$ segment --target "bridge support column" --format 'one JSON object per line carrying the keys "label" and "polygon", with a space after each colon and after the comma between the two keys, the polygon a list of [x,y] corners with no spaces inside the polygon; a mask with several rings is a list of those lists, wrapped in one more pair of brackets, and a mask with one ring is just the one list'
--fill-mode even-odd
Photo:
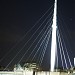
{"label": "bridge support column", "polygon": [[57,12],[56,14],[57,8],[57,0],[55,0],[54,13],[53,19],[52,32],[52,37],[51,50],[51,71],[54,71],[55,65],[55,59],[57,51],[56,53],[57,50],[56,39],[56,27],[57,29],[56,22],[56,18]]}

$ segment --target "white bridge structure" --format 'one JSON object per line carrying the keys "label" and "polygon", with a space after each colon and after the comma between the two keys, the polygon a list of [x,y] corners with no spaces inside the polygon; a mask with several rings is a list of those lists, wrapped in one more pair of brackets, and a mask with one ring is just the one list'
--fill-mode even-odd
{"label": "white bridge structure", "polygon": [[[75,75],[74,72],[73,70],[71,74],[70,71],[68,67],[69,64],[70,68],[73,68],[68,52],[65,45],[63,47],[64,42],[63,38],[60,37],[62,37],[60,33],[61,30],[59,28],[57,24],[57,0],[55,0],[54,4],[54,12],[53,14],[53,9],[51,12],[43,22],[36,30],[29,40],[26,42],[22,48],[22,49],[20,49],[14,57],[8,64],[3,71],[0,71],[0,75]],[[9,67],[12,62],[23,49],[26,45],[32,38],[37,32],[44,23],[45,21],[46,23],[42,29],[32,43],[28,49],[21,58],[18,63],[19,65],[25,56],[28,51],[29,53],[29,51],[39,37],[40,35],[41,37],[35,46],[31,52],[30,50],[30,54],[26,61],[28,61],[29,57],[31,59],[32,56],[32,60],[31,62],[36,58],[34,57],[39,56],[35,59],[39,60],[36,62],[39,62],[39,65],[41,65],[46,51],[47,49],[48,44],[50,39],[51,39],[51,54],[49,55],[51,55],[50,59],[51,57],[50,61],[51,59],[50,64],[50,70],[48,71],[35,71],[32,69],[26,69],[26,68],[24,69],[21,67],[17,69],[13,68],[15,69],[12,71],[6,71],[8,67]],[[60,71],[62,72],[58,71],[54,71],[56,70],[55,67],[58,68],[59,62],[58,52],[59,54],[60,52],[60,59],[62,66],[63,70],[65,69],[68,71]],[[46,12],[36,24],[43,18],[52,7],[53,5],[52,5],[50,9]],[[37,25],[35,25],[30,29],[29,33],[32,29],[33,31],[33,28]],[[66,56],[65,54],[66,51]],[[67,55],[67,60],[66,58]],[[68,60],[68,65],[67,63]],[[62,41],[63,39],[63,43]],[[64,66],[65,64],[65,68]],[[38,53],[39,52],[41,53]]]}
{"label": "white bridge structure", "polygon": [[74,73],[60,72],[56,72],[44,71],[39,71],[35,72],[35,74],[33,72],[33,70],[20,70],[16,71],[2,71],[1,70],[0,75],[71,75],[75,75],[75,71]]}

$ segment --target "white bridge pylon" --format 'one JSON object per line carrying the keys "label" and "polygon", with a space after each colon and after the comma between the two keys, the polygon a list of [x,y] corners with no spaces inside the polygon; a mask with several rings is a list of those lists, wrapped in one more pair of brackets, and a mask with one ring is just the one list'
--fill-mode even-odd
{"label": "white bridge pylon", "polygon": [[55,65],[55,59],[57,51],[56,36],[56,32],[57,28],[56,22],[57,24],[56,19],[57,21],[57,0],[55,0],[54,11],[53,19],[52,32],[52,36],[51,49],[51,71],[54,71]]}

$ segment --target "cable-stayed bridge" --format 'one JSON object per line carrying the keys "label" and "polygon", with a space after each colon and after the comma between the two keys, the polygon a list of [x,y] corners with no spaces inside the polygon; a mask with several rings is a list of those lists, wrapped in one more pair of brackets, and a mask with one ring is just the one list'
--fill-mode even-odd
{"label": "cable-stayed bridge", "polygon": [[[58,20],[57,15],[58,17],[57,10],[57,0],[55,0],[54,4],[52,5],[51,6],[48,10],[36,23],[26,34],[23,38],[22,37],[20,41],[19,39],[19,42],[14,46],[13,47],[10,51],[6,54],[5,55],[0,61],[1,63],[9,53],[13,51],[16,46],[17,48],[18,43],[22,43],[23,41],[23,43],[22,47],[21,47],[17,49],[17,53],[15,55],[6,66],[3,70],[4,71],[5,71],[9,68],[13,61],[17,58],[18,62],[13,65],[17,64],[21,64],[22,62],[27,63],[27,62],[32,63],[34,63],[35,60],[35,63],[39,65],[39,67],[41,67],[44,61],[45,63],[46,65],[47,63],[43,60],[45,60],[45,55],[48,49],[49,51],[47,52],[51,52],[49,54],[49,60],[46,61],[49,63],[48,67],[49,65],[48,69],[49,73],[47,74],[47,71],[45,74],[44,72],[42,73],[37,72],[36,75],[45,75],[49,75],[51,71],[51,75],[61,75],[65,74],[63,75],[68,75],[68,73],[67,69],[68,70],[71,68],[73,68],[73,65],[72,65],[70,57],[68,52],[66,43],[63,37],[63,32],[62,34],[61,28],[59,24],[59,23],[61,19],[60,17]],[[9,74],[14,75],[14,74],[16,75],[24,75],[31,74],[31,75],[34,74],[31,69],[29,73],[29,70],[27,74],[25,73],[27,72],[23,71],[23,69],[20,65],[18,66],[19,68],[18,70],[20,71],[21,69],[21,73],[19,72],[14,71],[14,73],[13,72],[8,74],[9,75]],[[59,72],[55,72],[57,68],[58,69],[60,68],[58,67],[62,67],[62,70],[65,70],[67,73],[63,73],[59,74]],[[25,42],[25,44],[23,40],[28,36],[30,37],[27,38],[30,38]],[[30,36],[29,35],[30,32],[34,30],[35,29],[36,29],[32,35]],[[38,27],[37,26],[36,28],[37,24],[41,24]],[[2,75],[6,75],[2,72],[1,73]],[[21,56],[19,60],[18,57],[18,56]],[[35,39],[32,41],[30,40]],[[26,50],[23,49],[27,48],[26,49]],[[26,69],[28,67],[27,65]],[[53,9],[54,7],[54,11]],[[62,65],[60,66],[58,65]],[[8,73],[7,71],[6,73]],[[22,53],[24,54],[21,54]]]}

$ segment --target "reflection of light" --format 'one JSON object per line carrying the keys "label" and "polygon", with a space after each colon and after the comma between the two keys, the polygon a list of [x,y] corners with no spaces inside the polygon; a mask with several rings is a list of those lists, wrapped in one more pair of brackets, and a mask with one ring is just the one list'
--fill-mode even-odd
{"label": "reflection of light", "polygon": [[51,50],[51,71],[54,71],[55,63],[56,50],[56,4],[57,4],[56,0],[55,0],[55,4],[54,13],[53,19],[52,32],[52,37]]}
{"label": "reflection of light", "polygon": [[33,71],[25,71],[25,74],[23,75],[33,75]]}

